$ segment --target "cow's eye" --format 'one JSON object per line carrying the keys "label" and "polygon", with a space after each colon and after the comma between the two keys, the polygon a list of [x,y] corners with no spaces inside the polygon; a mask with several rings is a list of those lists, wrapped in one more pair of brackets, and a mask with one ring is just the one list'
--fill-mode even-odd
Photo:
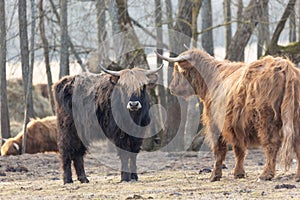
{"label": "cow's eye", "polygon": [[140,96],[140,99],[143,100],[145,96],[145,93],[143,91]]}

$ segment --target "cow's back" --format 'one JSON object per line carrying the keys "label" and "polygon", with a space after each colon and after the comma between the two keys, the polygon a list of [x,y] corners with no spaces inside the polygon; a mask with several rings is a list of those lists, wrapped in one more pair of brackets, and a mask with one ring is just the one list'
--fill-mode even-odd
{"label": "cow's back", "polygon": [[55,116],[51,116],[41,119],[34,119],[29,122],[27,128],[27,138],[26,143],[27,145],[26,152],[29,153],[45,152],[50,151],[58,151],[57,142],[57,120]]}

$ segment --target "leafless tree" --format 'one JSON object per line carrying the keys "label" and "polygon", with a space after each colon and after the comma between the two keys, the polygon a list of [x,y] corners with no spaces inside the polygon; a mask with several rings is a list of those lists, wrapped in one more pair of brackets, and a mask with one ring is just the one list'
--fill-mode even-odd
{"label": "leafless tree", "polygon": [[38,6],[39,10],[39,24],[40,36],[42,41],[44,54],[45,64],[47,78],[47,82],[49,94],[50,104],[51,104],[52,112],[55,113],[54,103],[54,99],[52,91],[52,83],[53,83],[52,79],[52,75],[50,65],[49,48],[49,44],[48,40],[46,36],[45,29],[45,23],[44,21],[45,15],[43,7],[43,0],[39,0]]}
{"label": "leafless tree", "polygon": [[111,62],[109,58],[108,51],[109,53],[109,41],[106,39],[107,37],[106,22],[107,24],[106,17],[106,1],[104,0],[96,0],[97,24],[97,40],[98,42],[97,51],[96,51],[92,53],[96,54],[93,59],[96,59],[96,66],[92,66],[97,69],[92,69],[96,72],[100,72],[101,70],[99,66],[99,62],[102,66],[108,66]]}
{"label": "leafless tree", "polygon": [[254,0],[251,0],[243,13],[243,18],[242,16],[241,20],[248,23],[243,23],[237,30],[235,34],[232,39],[231,43],[226,54],[226,58],[233,61],[239,61],[243,60],[243,53],[246,46],[259,20],[262,13],[262,8],[261,3],[266,3],[269,1],[267,0],[258,1]]}
{"label": "leafless tree", "polygon": [[257,52],[257,57],[258,59],[262,56],[264,48],[269,45],[270,41],[269,21],[269,7],[268,2],[263,2],[262,5],[262,13],[260,21],[259,19],[258,29],[258,33]]}
{"label": "leafless tree", "polygon": [[286,46],[279,45],[278,42],[280,36],[291,13],[293,12],[295,6],[296,0],[289,0],[289,1],[282,15],[280,20],[277,25],[273,34],[272,37],[270,44],[267,49],[265,54],[268,55],[273,55],[286,56],[296,63],[300,63],[300,41],[295,42],[290,44]]}
{"label": "leafless tree", "polygon": [[[163,52],[163,39],[162,20],[162,7],[161,0],[155,0],[155,15],[156,33],[156,45],[157,49],[156,49],[161,55]],[[165,90],[166,89],[162,87],[158,87],[158,95],[160,103],[160,104],[165,105],[166,105]],[[161,77],[159,82],[162,83],[163,79],[163,71],[160,71],[158,77]],[[162,59],[158,57],[157,58],[157,64],[159,67],[162,63]]]}
{"label": "leafless tree", "polygon": [[[298,41],[300,41],[300,15],[298,14],[298,37]],[[300,0],[299,2],[298,0],[297,9],[297,10],[299,14],[300,12]]]}
{"label": "leafless tree", "polygon": [[[211,0],[202,0],[202,8],[201,12],[202,18],[202,30],[205,30],[211,27],[212,27],[213,20],[212,19],[212,13]],[[201,41],[203,49],[207,51],[206,52],[213,56],[214,56],[214,51],[213,36],[213,32],[210,28],[210,30],[204,31],[201,37]]]}
{"label": "leafless tree", "polygon": [[[237,29],[241,29],[242,28],[242,24],[243,24],[241,19],[242,19],[244,7],[243,0],[237,0],[237,22],[238,20],[237,25]],[[241,58],[239,59],[244,60],[244,52],[245,51],[241,52],[241,56],[240,56]],[[226,52],[230,51],[229,50],[230,43],[229,45],[226,49]]]}
{"label": "leafless tree", "polygon": [[115,52],[117,56],[117,63],[121,66],[131,67],[138,66],[145,68],[149,68],[144,49],[139,40],[137,36],[133,27],[131,19],[128,12],[128,7],[127,0],[111,0],[109,5],[110,9],[111,19],[112,17],[113,31],[113,37],[117,39],[113,40],[116,44],[112,45],[115,47]]}
{"label": "leafless tree", "polygon": [[224,20],[224,24],[226,24],[224,28],[225,28],[225,46],[226,50],[227,50],[231,41],[232,35],[232,30],[231,23],[228,23],[232,20],[231,15],[231,0],[224,0],[223,3],[223,10]]}
{"label": "leafless tree", "polygon": [[[19,28],[20,36],[21,58],[23,78],[25,97],[25,102],[24,123],[23,129],[24,133],[23,138],[22,153],[25,153],[26,149],[26,138],[27,140],[26,128],[30,118],[35,116],[34,115],[33,105],[32,92],[32,69],[33,65],[29,65],[29,51],[28,42],[27,21],[27,13],[26,0],[19,0],[19,6],[18,4],[19,13],[18,11],[19,17]],[[32,0],[31,3],[34,4],[34,1]]]}
{"label": "leafless tree", "polygon": [[60,41],[61,45],[60,52],[60,67],[59,78],[63,77],[64,76],[69,75],[69,61],[68,42],[68,10],[67,1],[65,0],[60,0],[60,32]]}
{"label": "leafless tree", "polygon": [[296,40],[296,19],[295,6],[294,6],[289,18],[289,42],[295,42]]}
{"label": "leafless tree", "polygon": [[[68,46],[70,49],[72,53],[76,59],[78,64],[80,65],[83,72],[87,71],[86,70],[81,58],[80,57],[77,52],[74,46],[74,45],[71,40],[70,35],[69,37],[68,32],[67,30],[67,35],[65,36],[67,40]],[[61,16],[57,11],[56,5],[54,4],[53,0],[49,0],[50,4],[51,4],[52,10],[56,19],[52,19],[52,21],[57,22],[61,28]],[[66,72],[69,72],[69,67],[70,66],[67,66]],[[69,56],[66,58],[68,59],[67,61],[68,65],[69,65]],[[64,14],[64,17],[66,17],[68,16]],[[67,1],[64,1],[64,3],[67,3]],[[60,35],[62,33],[61,31]],[[66,31],[65,29],[64,31]],[[65,32],[64,34],[66,34]],[[60,46],[61,48],[61,45]]]}
{"label": "leafless tree", "polygon": [[[31,84],[29,78],[29,67],[30,69],[29,62],[29,46],[28,41],[27,20],[27,13],[26,0],[19,0],[18,8],[19,18],[19,35],[20,41],[21,57],[22,73],[25,98],[27,95],[27,90],[28,84]],[[28,115],[28,119],[25,121],[29,121],[29,118],[34,117],[33,100],[32,95],[30,92],[28,95],[28,103],[29,107],[27,109]]]}
{"label": "leafless tree", "polygon": [[[169,16],[168,22],[170,22],[171,24],[167,26],[172,29],[169,30],[169,44],[172,57],[173,56],[182,52],[186,50],[185,45],[190,45],[193,31],[192,28],[192,23],[193,15],[192,17],[193,10],[198,13],[201,6],[200,3],[194,5],[195,0],[179,0],[178,12],[176,17],[176,21],[174,26],[172,25],[171,13],[166,14]],[[166,127],[162,144],[164,145],[168,144],[168,148],[175,150],[184,150],[184,129],[185,123],[181,124],[181,122],[186,120],[181,117],[186,115],[180,111],[187,111],[187,102],[181,99],[178,99],[168,94],[167,114]],[[169,13],[171,7],[170,2],[166,1]],[[168,79],[169,81],[172,73],[170,69],[168,75]],[[196,5],[199,7],[193,7]]]}
{"label": "leafless tree", "polygon": [[[7,52],[6,45],[6,29],[5,4],[5,0],[0,0],[0,79],[1,77],[0,84],[0,91],[1,95],[0,100],[0,127],[1,125],[0,132],[0,139],[4,138],[8,138],[11,136],[10,133],[10,124],[8,107],[7,100],[7,93],[6,86],[7,88],[6,77],[6,50]],[[1,139],[0,143],[0,145],[2,141]]]}

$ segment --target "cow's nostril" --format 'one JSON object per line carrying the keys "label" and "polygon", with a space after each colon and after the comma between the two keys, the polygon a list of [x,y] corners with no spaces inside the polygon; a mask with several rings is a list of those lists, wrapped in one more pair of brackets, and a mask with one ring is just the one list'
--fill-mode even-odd
{"label": "cow's nostril", "polygon": [[127,107],[127,109],[132,110],[137,110],[141,108],[142,107],[139,101],[129,101]]}
{"label": "cow's nostril", "polygon": [[138,102],[130,102],[130,106],[132,107],[136,107],[138,104]]}

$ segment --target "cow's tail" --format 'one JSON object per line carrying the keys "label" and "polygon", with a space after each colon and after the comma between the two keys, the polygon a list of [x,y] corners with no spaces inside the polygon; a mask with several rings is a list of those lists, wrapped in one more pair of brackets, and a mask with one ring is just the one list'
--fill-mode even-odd
{"label": "cow's tail", "polygon": [[74,76],[65,76],[56,83],[54,84],[52,89],[53,91],[56,109],[60,108],[59,107],[64,109],[65,110],[70,113],[72,113],[72,98],[73,88]]}
{"label": "cow's tail", "polygon": [[295,123],[294,125],[295,117],[295,91],[294,74],[292,70],[288,68],[286,75],[285,90],[281,107],[281,108],[282,130],[281,128],[283,138],[281,148],[281,157],[280,155],[281,161],[280,159],[281,166],[284,166],[285,170],[289,169],[292,163],[292,160],[294,152],[294,142],[296,137],[298,133],[295,130]]}

